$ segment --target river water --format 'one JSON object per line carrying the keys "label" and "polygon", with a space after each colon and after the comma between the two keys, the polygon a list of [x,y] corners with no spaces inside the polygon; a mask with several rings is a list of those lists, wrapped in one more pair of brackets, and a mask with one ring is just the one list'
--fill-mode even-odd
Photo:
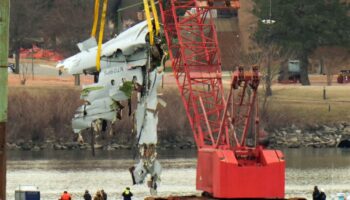
{"label": "river water", "polygon": [[[12,151],[8,152],[7,191],[7,200],[14,200],[14,192],[18,185],[33,185],[38,186],[41,193],[41,199],[48,200],[58,200],[62,191],[67,190],[73,195],[73,199],[82,199],[83,192],[87,189],[92,193],[99,189],[103,189],[107,192],[109,200],[120,199],[120,195],[124,188],[131,185],[131,180],[128,169],[133,163],[132,157],[133,153],[127,150],[122,150],[118,151],[97,151],[96,157],[93,158],[90,151],[48,151],[34,152]],[[286,197],[305,197],[310,200],[314,184],[324,189],[328,197],[338,192],[350,192],[350,149],[283,149],[287,163],[286,174]],[[158,190],[158,195],[162,196],[194,194],[200,194],[195,188],[196,150],[168,150],[159,152],[160,161],[163,166],[163,171],[160,184]],[[150,193],[145,185],[130,186],[136,200],[141,200]]]}

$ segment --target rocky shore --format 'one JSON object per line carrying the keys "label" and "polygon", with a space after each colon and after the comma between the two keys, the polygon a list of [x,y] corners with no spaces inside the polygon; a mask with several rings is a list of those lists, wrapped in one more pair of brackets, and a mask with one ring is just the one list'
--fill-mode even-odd
{"label": "rocky shore", "polygon": [[[320,148],[350,148],[350,123],[344,122],[332,126],[324,125],[316,125],[305,128],[300,128],[294,125],[288,127],[272,130],[265,139],[265,142],[269,148],[301,148],[305,147]],[[62,139],[58,140],[47,140],[43,142],[26,141],[21,139],[14,142],[7,142],[7,150],[39,151],[48,149],[55,150],[91,150],[91,146],[89,143],[65,142]],[[186,138],[177,136],[173,139],[159,141],[158,148],[162,150],[171,149],[195,149],[196,145],[191,137],[186,137]],[[101,142],[94,145],[95,149],[105,150],[110,151],[122,149],[131,149],[134,147],[130,144],[126,144],[128,142],[120,143],[116,141],[107,141]]]}
{"label": "rocky shore", "polygon": [[344,122],[332,126],[322,125],[315,125],[307,127],[302,129],[292,125],[289,127],[274,130],[269,133],[268,142],[270,148],[279,147],[298,148],[303,147],[326,148],[333,148],[337,147],[344,148],[350,148],[350,123]]}
{"label": "rocky shore", "polygon": [[[39,151],[48,149],[51,150],[91,150],[92,148],[91,144],[87,143],[71,142],[64,142],[53,140],[47,140],[44,142],[37,142],[29,141],[19,140],[13,143],[7,142],[7,149],[10,150],[34,151]],[[164,150],[169,149],[195,149],[196,145],[192,139],[180,138],[170,140],[161,140],[158,145],[158,149]],[[110,151],[123,149],[130,150],[134,148],[131,144],[123,143],[118,143],[113,141],[109,142],[105,141],[94,145],[94,148],[98,150],[105,150]]]}

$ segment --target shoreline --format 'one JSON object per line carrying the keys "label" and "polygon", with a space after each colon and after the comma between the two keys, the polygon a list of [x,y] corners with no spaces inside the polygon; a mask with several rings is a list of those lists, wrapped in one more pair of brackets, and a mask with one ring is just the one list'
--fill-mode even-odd
{"label": "shoreline", "polygon": [[[306,147],[317,148],[350,148],[350,123],[343,122],[333,126],[321,125],[315,125],[311,127],[303,128],[303,129],[293,125],[284,128],[280,128],[270,131],[265,137],[261,139],[261,143],[268,148],[302,148]],[[61,139],[54,139],[41,142],[34,142],[30,140],[26,141],[21,139],[7,143],[7,150],[32,151],[40,151],[48,149],[53,150],[91,150],[92,148],[90,143],[69,142],[65,142]],[[197,149],[192,137],[188,136],[184,137],[180,136],[175,136],[174,139],[160,139],[158,143],[157,148],[161,150],[182,149]],[[93,146],[97,150],[103,150],[110,151],[122,149],[129,150],[136,148],[132,144],[125,142],[116,142],[114,138],[110,140],[106,139],[98,142]]]}
{"label": "shoreline", "polygon": [[324,125],[315,125],[302,129],[294,125],[288,126],[290,127],[276,129],[270,132],[268,139],[269,144],[268,146],[272,148],[280,147],[295,148],[305,147],[322,148],[350,148],[350,123],[342,122],[332,126]]}

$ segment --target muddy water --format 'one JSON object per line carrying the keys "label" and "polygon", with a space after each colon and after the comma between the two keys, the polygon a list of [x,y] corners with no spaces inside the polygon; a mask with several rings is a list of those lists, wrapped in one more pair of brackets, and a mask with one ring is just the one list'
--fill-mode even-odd
{"label": "muddy water", "polygon": [[[19,185],[37,185],[41,191],[42,199],[47,200],[57,200],[63,190],[67,190],[73,194],[74,199],[82,199],[82,195],[85,189],[94,192],[98,189],[103,189],[108,193],[109,199],[119,199],[124,187],[131,185],[131,178],[127,170],[133,163],[131,151],[105,151],[97,152],[97,157],[92,157],[90,151],[61,151],[39,152],[17,152],[13,151],[8,153],[7,193],[8,200],[14,200],[14,189]],[[287,161],[286,178],[286,197],[297,196],[311,198],[311,193],[314,185],[324,188],[329,197],[337,192],[350,192],[350,150],[332,149],[287,149],[283,150]],[[195,179],[196,151],[191,151],[178,150],[174,151],[163,151],[159,153],[163,168],[162,181],[159,187],[159,195],[164,196],[173,195],[200,194],[195,189]],[[130,187],[135,195],[135,199],[142,199],[149,194],[146,185],[139,185]]]}

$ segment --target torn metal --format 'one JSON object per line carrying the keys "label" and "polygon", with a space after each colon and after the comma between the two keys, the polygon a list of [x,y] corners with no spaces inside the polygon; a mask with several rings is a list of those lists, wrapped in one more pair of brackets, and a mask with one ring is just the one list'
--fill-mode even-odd
{"label": "torn metal", "polygon": [[71,74],[92,74],[98,77],[98,81],[93,84],[83,86],[81,96],[85,103],[77,109],[76,113],[72,121],[72,125],[74,132],[80,135],[83,130],[93,127],[97,123],[101,128],[105,122],[116,123],[118,119],[122,119],[122,110],[126,102],[130,103],[132,94],[137,92],[137,107],[135,113],[135,125],[137,132],[135,140],[138,146],[139,160],[135,166],[131,168],[132,177],[135,184],[143,183],[149,173],[151,175],[149,186],[153,195],[156,191],[157,183],[160,180],[161,166],[157,159],[156,145],[157,146],[158,103],[164,106],[165,102],[157,98],[157,89],[161,82],[163,74],[163,65],[164,55],[162,48],[162,41],[158,40],[156,46],[150,46],[148,42],[148,33],[147,22],[142,22],[134,26],[102,45],[101,60],[101,70],[99,73],[95,68],[97,48],[95,39],[91,38],[83,42],[78,44],[78,46],[81,52],[64,60],[56,65],[58,69],[67,71]]}

